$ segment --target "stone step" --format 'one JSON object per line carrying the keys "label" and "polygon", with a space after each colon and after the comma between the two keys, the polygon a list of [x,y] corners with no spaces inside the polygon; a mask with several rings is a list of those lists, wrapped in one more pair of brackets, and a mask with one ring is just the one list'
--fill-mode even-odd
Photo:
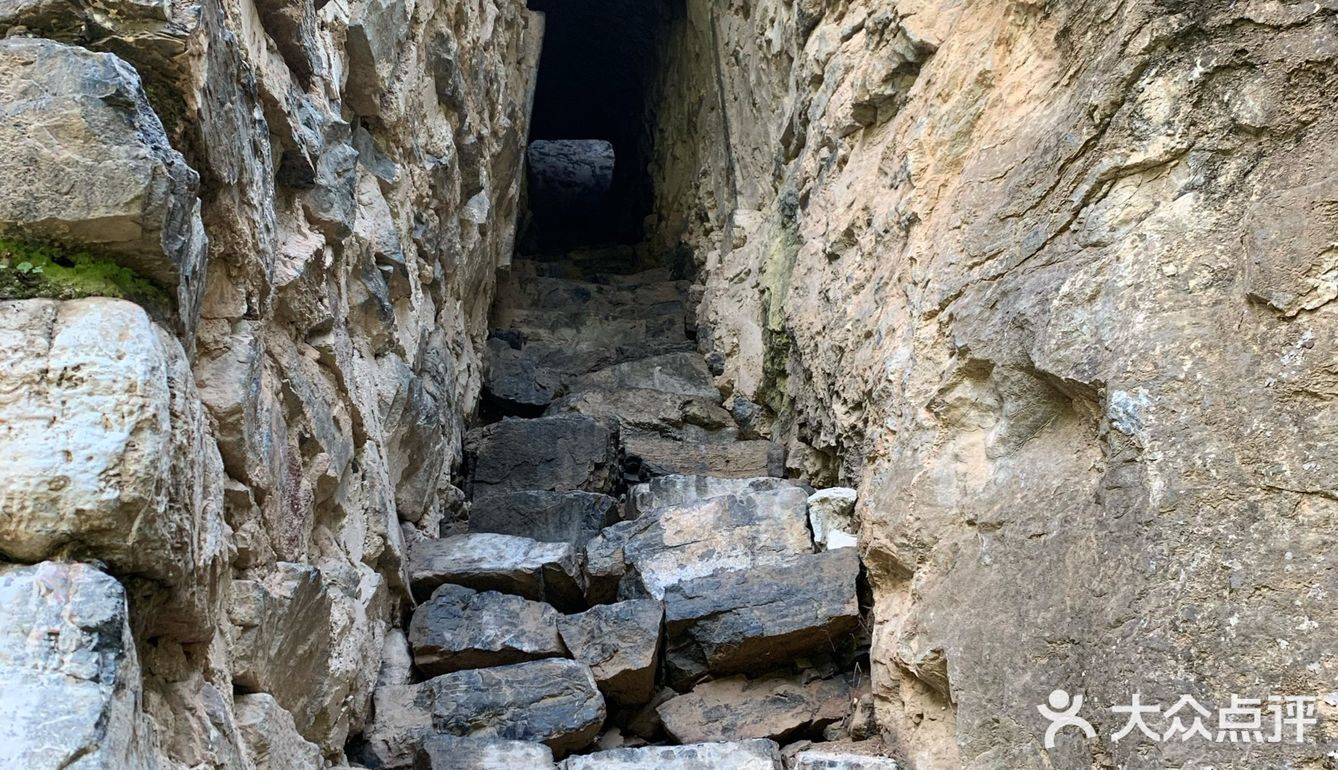
{"label": "stone step", "polygon": [[616,390],[621,389],[649,389],[694,398],[706,399],[716,404],[720,403],[720,393],[704,360],[698,353],[685,351],[650,356],[613,365],[577,378],[571,384],[571,392],[594,389]]}
{"label": "stone step", "polygon": [[492,591],[479,592],[459,585],[446,584],[435,589],[428,601],[415,608],[409,627],[408,640],[411,646],[414,664],[424,675],[433,676],[462,670],[499,666],[552,657],[565,657],[568,651],[559,634],[559,613],[548,604]]}
{"label": "stone step", "polygon": [[632,600],[614,604],[598,605],[585,612],[560,618],[558,624],[562,640],[575,659],[590,666],[600,689],[610,703],[621,705],[637,705],[646,703],[652,698],[658,666],[663,616],[662,604],[653,600]]}
{"label": "stone step", "polygon": [[682,300],[674,299],[648,304],[625,304],[592,299],[584,304],[574,307],[547,308],[524,305],[514,307],[500,306],[495,309],[491,322],[493,327],[498,329],[544,327],[583,328],[602,322],[651,318],[666,318],[682,324],[686,316],[686,305]]}
{"label": "stone step", "polygon": [[660,355],[691,353],[695,348],[695,343],[684,338],[673,337],[647,340],[619,341],[598,340],[578,343],[526,342],[520,349],[533,359],[537,367],[555,373],[570,385],[581,377],[609,367]]}
{"label": "stone step", "polygon": [[662,302],[686,301],[691,282],[671,279],[661,271],[639,274],[625,281],[600,283],[573,277],[538,275],[530,267],[533,263],[520,261],[513,264],[510,274],[499,281],[494,307],[507,308],[517,307],[570,309],[593,302],[607,305],[646,306]]}
{"label": "stone step", "polygon": [[635,463],[642,474],[641,478],[648,476],[706,474],[726,478],[747,478],[761,476],[780,476],[784,469],[779,447],[766,440],[732,441],[727,434],[707,435],[695,438],[687,435],[681,438],[665,436],[638,430],[629,430],[623,437],[624,453],[630,463]]}
{"label": "stone step", "polygon": [[575,661],[553,658],[490,668],[457,671],[432,678],[418,684],[381,687],[374,692],[374,721],[366,732],[367,740],[359,759],[370,767],[401,767],[407,756],[411,760],[432,736],[444,734],[544,743],[559,757],[590,744],[606,718],[606,706],[588,666]]}
{"label": "stone step", "polygon": [[608,495],[581,491],[551,491],[531,490],[488,495],[475,499],[471,505],[468,524],[470,532],[503,534],[523,537],[542,542],[563,542],[581,548],[604,528],[619,520],[621,511],[618,500]]}
{"label": "stone step", "polygon": [[861,621],[856,589],[860,566],[856,549],[846,548],[815,554],[781,555],[764,563],[738,567],[665,583],[662,595],[665,603],[668,662],[681,682],[709,672],[717,674],[765,670],[807,654],[834,652],[856,629]]}
{"label": "stone step", "polygon": [[581,606],[583,576],[580,570],[578,552],[570,543],[542,543],[528,538],[488,533],[472,533],[444,538],[424,540],[414,543],[409,550],[409,569],[412,592],[419,601],[426,601],[439,586],[450,583],[482,591],[497,591],[539,601],[546,601],[560,608],[577,608]]}
{"label": "stone step", "polygon": [[783,770],[779,747],[775,742],[768,740],[753,740],[729,743],[707,743],[673,746],[653,746],[617,749],[570,757],[558,766],[564,770]]}
{"label": "stone step", "polygon": [[490,738],[445,736],[434,736],[424,741],[418,751],[413,770],[556,770],[553,752],[547,745],[540,743]]}
{"label": "stone step", "polygon": [[767,738],[784,743],[798,736],[820,734],[823,728],[846,718],[852,709],[851,686],[841,678],[805,680],[797,674],[773,674],[751,679],[739,675],[700,683],[690,692],[665,701],[657,710],[666,730],[674,739],[683,743],[744,740],[754,738]]}
{"label": "stone step", "polygon": [[602,421],[579,415],[557,415],[534,419],[508,419],[470,431],[465,440],[465,450],[469,460],[469,481],[471,494],[477,498],[498,493],[532,490],[580,490],[603,493],[614,492],[620,480],[621,460],[616,427]]}
{"label": "stone step", "polygon": [[623,430],[634,429],[661,436],[682,439],[692,429],[716,431],[727,440],[733,440],[737,433],[732,416],[720,406],[716,398],[701,398],[660,390],[637,388],[583,387],[554,401],[547,408],[546,414],[575,413],[597,418],[617,420]]}
{"label": "stone step", "polygon": [[800,482],[772,477],[724,478],[706,475],[694,474],[690,475],[666,475],[632,487],[628,497],[628,518],[636,518],[642,513],[657,508],[686,505],[715,497],[769,491],[789,487],[804,488]]}
{"label": "stone step", "polygon": [[493,326],[493,335],[521,338],[526,344],[539,343],[574,345],[589,348],[612,349],[652,349],[658,346],[683,343],[689,341],[682,315],[646,315],[629,318],[592,317],[581,319],[570,317],[547,319],[538,314],[533,314],[540,317],[524,317],[511,324]]}
{"label": "stone step", "polygon": [[784,753],[788,770],[900,770],[900,766],[890,751],[880,740],[861,741],[839,741],[827,743],[801,743],[793,747],[787,747]]}
{"label": "stone step", "polygon": [[592,604],[611,602],[618,596],[663,598],[668,587],[723,570],[749,569],[777,563],[792,555],[812,553],[813,547],[806,521],[806,492],[798,488],[785,488],[770,491],[724,496],[649,512],[637,520],[622,522],[607,528],[587,545],[587,597]]}

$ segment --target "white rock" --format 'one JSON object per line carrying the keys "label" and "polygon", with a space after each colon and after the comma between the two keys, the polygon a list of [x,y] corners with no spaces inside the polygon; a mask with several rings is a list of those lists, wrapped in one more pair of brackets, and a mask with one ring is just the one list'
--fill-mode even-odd
{"label": "white rock", "polygon": [[321,753],[318,746],[303,739],[296,730],[292,716],[280,706],[268,692],[237,696],[234,706],[238,727],[257,770],[286,770],[302,768],[319,768],[321,764]]}
{"label": "white rock", "polygon": [[826,550],[856,546],[858,526],[855,517],[856,490],[842,487],[833,487],[816,492],[808,498],[808,515],[815,542],[820,547]]}
{"label": "white rock", "polygon": [[560,764],[561,770],[644,770],[651,768],[658,770],[780,770],[782,766],[777,744],[769,740],[750,740],[731,743],[705,743],[676,746],[658,746],[613,750],[569,758]]}

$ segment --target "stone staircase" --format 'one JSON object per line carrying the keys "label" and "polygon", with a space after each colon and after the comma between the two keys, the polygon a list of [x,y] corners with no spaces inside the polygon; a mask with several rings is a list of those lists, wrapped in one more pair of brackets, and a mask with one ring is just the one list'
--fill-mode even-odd
{"label": "stone staircase", "polygon": [[590,770],[661,768],[668,770],[889,770],[897,767],[873,722],[867,675],[866,609],[860,601],[860,565],[853,541],[853,490],[815,490],[781,477],[782,463],[767,441],[736,425],[690,335],[689,285],[660,270],[621,275],[613,269],[632,260],[616,253],[552,263],[519,261],[499,290],[486,384],[486,412],[494,420],[467,436],[466,487],[471,498],[468,532],[414,543],[409,554],[410,586],[417,602],[400,655],[388,655],[374,699],[374,719],[351,754],[367,768]]}

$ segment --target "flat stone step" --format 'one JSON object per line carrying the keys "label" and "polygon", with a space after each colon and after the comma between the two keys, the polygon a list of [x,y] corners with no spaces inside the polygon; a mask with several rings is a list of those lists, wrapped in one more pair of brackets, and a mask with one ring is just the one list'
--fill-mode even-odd
{"label": "flat stone step", "polygon": [[568,651],[559,634],[559,613],[548,604],[492,591],[479,592],[462,586],[447,584],[435,589],[428,601],[416,607],[410,623],[408,636],[414,663],[424,675],[433,676],[461,670],[499,666],[552,657],[565,657]]}
{"label": "flat stone step", "polygon": [[670,338],[648,340],[618,341],[599,340],[579,343],[526,342],[521,350],[533,358],[537,366],[558,374],[575,390],[578,378],[609,367],[650,357],[695,351],[695,343],[686,339]]}
{"label": "flat stone step", "polygon": [[469,530],[473,532],[504,534],[529,538],[541,542],[564,542],[581,548],[605,527],[619,521],[620,511],[618,500],[606,494],[578,491],[559,491],[529,490],[489,495],[475,499],[470,507]]}
{"label": "flat stone step", "polygon": [[783,555],[764,563],[668,582],[664,587],[669,663],[678,669],[680,680],[709,672],[718,674],[765,670],[799,656],[820,652],[830,652],[856,629],[860,620],[856,585],[861,566],[855,549],[844,548],[817,554]]}
{"label": "flat stone step", "polygon": [[547,409],[547,414],[575,413],[602,419],[616,420],[623,430],[635,429],[670,438],[682,438],[694,431],[715,431],[731,440],[738,434],[733,419],[718,403],[718,399],[696,397],[653,389],[627,388],[584,387],[552,402]]}
{"label": "flat stone step", "polygon": [[769,738],[782,743],[801,735],[810,735],[848,716],[852,708],[851,687],[842,678],[805,680],[798,674],[773,674],[752,679],[737,676],[703,682],[688,693],[675,697],[660,705],[657,710],[667,732],[676,740],[685,743]]}
{"label": "flat stone step", "polygon": [[465,449],[470,461],[470,490],[475,498],[506,492],[532,490],[579,490],[603,493],[613,492],[618,484],[621,462],[616,428],[602,421],[579,415],[559,415],[533,419],[507,419],[472,431],[466,436]]}
{"label": "flat stone step", "polygon": [[492,738],[445,736],[435,736],[424,741],[413,766],[414,770],[556,770],[553,752],[545,744]]}
{"label": "flat stone step", "polygon": [[783,472],[783,462],[778,453],[779,447],[773,452],[772,444],[765,440],[734,441],[725,436],[698,439],[669,437],[638,430],[628,430],[623,437],[624,455],[639,460],[642,472],[651,476],[704,474],[723,478],[746,478],[762,476],[780,476]]}
{"label": "flat stone step", "polygon": [[671,586],[723,570],[750,569],[781,562],[789,556],[812,553],[813,547],[806,521],[806,492],[798,487],[719,497],[679,506],[658,509],[639,518],[610,526],[587,545],[587,597],[592,604],[613,601],[615,597],[632,598],[643,596],[660,599]]}
{"label": "flat stone step", "polygon": [[515,307],[499,306],[495,309],[491,323],[496,328],[560,327],[565,328],[582,328],[601,322],[642,319],[650,317],[672,319],[682,324],[686,317],[686,304],[681,300],[676,299],[647,304],[622,304],[593,299],[576,307],[547,308],[524,305]]}
{"label": "flat stone step", "polygon": [[694,352],[676,352],[651,356],[614,365],[575,379],[571,387],[573,392],[585,389],[648,389],[695,398],[706,399],[719,404],[720,395],[703,357]]}
{"label": "flat stone step", "polygon": [[375,719],[368,732],[368,751],[387,766],[382,758],[413,757],[436,733],[544,743],[559,757],[590,744],[606,718],[606,706],[588,666],[571,660],[547,659],[491,668],[457,671],[432,678],[419,684],[382,687],[374,692]]}
{"label": "flat stone step", "polygon": [[684,475],[666,475],[632,487],[628,497],[628,516],[633,519],[645,512],[656,508],[686,505],[715,497],[769,491],[788,487],[805,488],[800,482],[773,477],[727,478],[697,474]]}
{"label": "flat stone step", "polygon": [[471,533],[415,543],[409,548],[409,570],[412,593],[420,601],[426,601],[439,586],[449,583],[483,591],[496,591],[539,601],[546,601],[561,608],[580,607],[583,581],[577,551],[570,543],[542,543],[528,538],[492,533]]}
{"label": "flat stone step", "polygon": [[826,743],[815,743],[786,748],[787,764],[790,770],[900,770],[901,766],[891,755],[891,751],[879,739],[862,741],[841,741]]}
{"label": "flat stone step", "polygon": [[570,757],[558,766],[564,770],[783,770],[779,746],[771,740],[753,740],[729,743],[707,743],[673,746],[652,746],[637,748],[617,749]]}

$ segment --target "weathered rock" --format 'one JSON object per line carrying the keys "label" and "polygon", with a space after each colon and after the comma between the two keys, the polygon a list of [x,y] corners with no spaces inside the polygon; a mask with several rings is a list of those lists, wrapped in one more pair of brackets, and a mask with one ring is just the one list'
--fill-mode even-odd
{"label": "weathered rock", "polygon": [[271,695],[264,693],[237,696],[234,702],[237,724],[248,750],[249,755],[257,770],[287,770],[291,768],[318,768],[323,763],[319,746],[304,740],[297,731],[291,714],[284,710]]}
{"label": "weathered rock", "polygon": [[748,478],[766,475],[780,476],[785,468],[778,455],[774,457],[772,444],[766,440],[736,441],[731,435],[715,436],[699,431],[686,431],[683,438],[666,437],[643,431],[629,430],[622,437],[627,457],[635,457],[652,474],[705,474],[728,478]]}
{"label": "weathered rock", "polygon": [[712,672],[759,670],[808,652],[831,649],[856,628],[860,619],[856,588],[860,564],[854,549],[840,549],[823,553],[782,557],[774,562],[710,574],[673,583],[665,588],[666,630],[677,655],[698,654]]}
{"label": "weathered rock", "polygon": [[[0,231],[7,235],[91,246],[109,255],[115,262],[158,284],[175,301],[187,339],[193,336],[203,294],[206,242],[197,198],[198,176],[169,143],[160,120],[150,106],[135,69],[117,57],[45,40],[11,37],[0,41],[0,99],[6,119],[0,123],[0,145],[8,148],[7,161],[0,173]],[[77,192],[66,183],[71,179],[80,179]]]}
{"label": "weathered rock", "polygon": [[483,533],[473,533],[434,540],[420,541],[410,548],[410,578],[414,594],[424,600],[443,583],[452,583],[483,591],[496,591],[549,602],[563,608],[578,604],[582,591],[582,577],[577,553],[569,543],[543,543],[517,536]]}
{"label": "weathered rock", "polygon": [[471,486],[475,497],[521,490],[579,490],[608,493],[616,489],[620,463],[617,430],[597,420],[580,416],[561,415],[527,420],[507,419],[470,433],[467,448],[472,457]]}
{"label": "weathered rock", "polygon": [[581,548],[605,527],[617,521],[620,512],[617,500],[607,495],[578,491],[559,492],[547,491],[524,491],[487,496],[475,500],[470,508],[469,529],[473,532],[506,534],[525,537],[542,542],[565,542]]}
{"label": "weathered rock", "polygon": [[[547,414],[570,412],[619,422],[623,439],[633,430],[672,438],[681,438],[695,427],[700,430],[720,430],[732,427],[733,421],[729,414],[712,400],[645,388],[594,388],[584,387],[550,403]],[[722,440],[733,440],[733,433],[722,434]]]}
{"label": "weathered rock", "polygon": [[750,740],[732,743],[707,743],[678,746],[662,746],[618,749],[569,758],[559,765],[564,770],[643,770],[650,767],[659,770],[781,770],[782,766],[778,746],[770,740]]}
{"label": "weathered rock", "polygon": [[682,352],[648,357],[615,365],[576,379],[572,385],[573,390],[589,388],[620,389],[646,389],[662,391],[692,398],[701,398],[719,403],[720,395],[701,356],[693,352]]}
{"label": "weathered rock", "polygon": [[556,770],[552,750],[543,744],[490,738],[444,736],[435,736],[423,742],[412,770]]}
{"label": "weathered rock", "polygon": [[594,677],[606,699],[614,704],[627,705],[645,703],[653,695],[661,637],[663,609],[659,602],[651,600],[634,600],[608,605],[599,605],[583,613],[562,617],[558,624],[563,642],[576,660],[591,667]]}
{"label": "weathered rock", "polygon": [[118,575],[144,577],[163,588],[145,609],[157,633],[169,632],[185,640],[202,641],[213,633],[227,538],[222,508],[222,467],[180,343],[151,321],[140,306],[118,299],[92,298],[64,302],[33,300],[0,303],[0,391],[23,397],[0,399],[0,551],[13,560],[34,561],[58,555],[102,560]]}
{"label": "weathered rock", "polygon": [[413,677],[413,658],[412,651],[404,631],[398,628],[389,628],[384,637],[380,662],[375,687],[411,684]]}
{"label": "weathered rock", "polygon": [[384,756],[411,756],[430,732],[480,737],[543,742],[559,755],[587,746],[597,733],[605,717],[605,705],[588,667],[571,660],[549,659],[498,667],[454,672],[430,679],[420,684],[379,689],[375,695],[377,716],[372,739],[394,748]]}
{"label": "weathered rock", "polygon": [[461,586],[448,584],[437,587],[428,601],[417,607],[409,627],[409,641],[412,647],[414,663],[423,674],[430,676],[466,669],[503,665],[544,658],[564,656],[567,652],[558,633],[559,614],[550,605],[492,591],[480,592]]}
{"label": "weathered rock", "polygon": [[280,707],[290,712],[300,733],[308,735],[323,704],[316,695],[323,680],[329,675],[332,646],[332,598],[320,571],[311,565],[279,562],[264,579],[234,580],[228,614],[232,625],[233,678],[236,686],[250,692],[264,692],[272,695]]}
{"label": "weathered rock", "polygon": [[818,679],[807,682],[793,675],[773,675],[752,679],[733,677],[700,683],[691,692],[669,700],[657,709],[667,733],[683,743],[769,738],[782,743],[802,735],[820,734],[823,727],[847,717],[852,707],[850,686],[840,679]]}
{"label": "weathered rock", "polygon": [[818,491],[808,498],[808,515],[815,543],[825,550],[846,547],[856,547],[858,526],[855,516],[856,490],[848,488],[835,487]]}
{"label": "weathered rock", "polygon": [[497,407],[505,413],[512,413],[518,410],[542,410],[552,402],[562,387],[561,377],[556,373],[539,366],[533,354],[521,348],[512,347],[504,340],[494,337],[487,341],[487,366],[483,385],[486,396],[494,400]]}
{"label": "weathered rock", "polygon": [[679,506],[715,497],[753,492],[761,492],[799,486],[797,482],[785,479],[768,477],[748,478],[724,478],[705,475],[666,475],[632,487],[629,491],[629,518],[634,518],[654,508]]}
{"label": "weathered rock", "polygon": [[345,87],[345,96],[351,106],[362,114],[373,116],[382,114],[381,99],[391,80],[409,25],[408,11],[403,4],[387,0],[360,0],[351,7],[346,48],[348,57],[349,77]]}
{"label": "weathered rock", "polygon": [[593,603],[605,603],[620,593],[629,598],[642,594],[661,599],[670,586],[722,570],[740,570],[774,564],[793,554],[811,553],[812,545],[806,522],[806,492],[792,487],[763,492],[717,497],[675,507],[660,508],[636,520],[610,526],[587,546],[588,596]]}
{"label": "weathered rock", "polygon": [[86,564],[45,562],[32,566],[0,565],[0,766],[38,770],[73,767],[103,770],[145,770],[156,766],[151,747],[152,731],[141,715],[140,669],[129,626],[125,591],[115,579]]}

